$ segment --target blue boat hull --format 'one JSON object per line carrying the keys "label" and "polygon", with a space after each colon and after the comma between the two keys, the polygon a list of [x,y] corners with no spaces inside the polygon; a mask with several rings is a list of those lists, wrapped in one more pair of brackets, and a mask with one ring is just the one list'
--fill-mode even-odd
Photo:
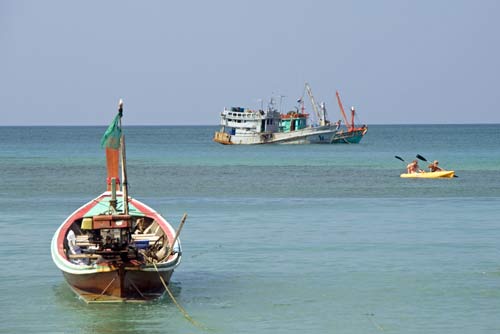
{"label": "blue boat hull", "polygon": [[359,143],[363,137],[366,132],[366,128],[362,130],[348,131],[343,131],[337,132],[333,138],[332,139],[332,143],[338,143],[355,144]]}

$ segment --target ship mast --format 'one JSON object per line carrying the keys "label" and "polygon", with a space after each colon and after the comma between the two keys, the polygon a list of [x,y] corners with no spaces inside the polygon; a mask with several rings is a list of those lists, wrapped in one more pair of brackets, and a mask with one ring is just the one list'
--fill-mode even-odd
{"label": "ship mast", "polygon": [[325,118],[320,112],[317,104],[312,93],[312,91],[308,83],[306,81],[305,85],[307,93],[311,101],[312,106],[315,113],[318,118],[319,124],[321,126],[322,126],[326,125]]}
{"label": "ship mast", "polygon": [[346,125],[350,132],[351,128],[352,130],[353,124],[351,125],[348,120],[344,110],[343,105],[341,101],[340,96],[338,91],[336,91],[337,100],[339,105],[340,110]]}

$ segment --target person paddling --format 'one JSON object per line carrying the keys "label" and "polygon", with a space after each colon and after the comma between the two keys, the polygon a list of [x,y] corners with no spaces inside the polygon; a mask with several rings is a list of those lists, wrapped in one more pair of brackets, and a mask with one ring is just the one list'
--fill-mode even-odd
{"label": "person paddling", "polygon": [[409,164],[407,166],[407,173],[409,174],[421,172],[425,172],[422,170],[421,170],[418,164],[418,160],[414,160]]}
{"label": "person paddling", "polygon": [[428,167],[430,171],[430,172],[443,171],[443,169],[437,165],[440,163],[436,160],[435,160],[430,164],[429,163]]}

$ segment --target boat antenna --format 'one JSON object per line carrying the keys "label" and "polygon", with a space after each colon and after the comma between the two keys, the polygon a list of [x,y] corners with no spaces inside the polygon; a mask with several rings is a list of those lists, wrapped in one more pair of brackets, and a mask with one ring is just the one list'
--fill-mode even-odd
{"label": "boat antenna", "polygon": [[256,101],[259,102],[260,102],[260,110],[263,110],[263,99],[261,98]]}
{"label": "boat antenna", "polygon": [[282,103],[284,98],[286,98],[286,96],[284,95],[279,95],[280,99],[280,108],[279,112],[282,113],[283,109],[282,111]]}
{"label": "boat antenna", "polygon": [[268,104],[268,110],[273,110],[274,108],[275,103],[274,99],[275,98],[271,96],[270,100]]}

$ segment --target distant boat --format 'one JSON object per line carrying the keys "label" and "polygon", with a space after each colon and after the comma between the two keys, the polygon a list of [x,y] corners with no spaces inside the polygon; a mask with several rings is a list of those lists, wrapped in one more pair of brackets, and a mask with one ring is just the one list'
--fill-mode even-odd
{"label": "distant boat", "polygon": [[319,123],[315,125],[310,124],[309,114],[305,113],[303,98],[298,101],[303,108],[282,114],[276,109],[273,98],[266,109],[254,110],[239,107],[225,108],[220,117],[221,129],[215,133],[213,140],[216,142],[227,145],[238,144],[270,144],[274,143],[285,144],[306,144],[323,143],[330,144],[337,131],[336,126],[331,124],[327,119],[324,104],[319,108],[316,103],[309,86],[306,82],[306,88]]}
{"label": "distant boat", "polygon": [[454,175],[454,171],[438,171],[434,172],[429,172],[409,173],[404,173],[399,176],[402,178],[452,178],[456,175]]}
{"label": "distant boat", "polygon": [[345,123],[345,126],[342,126],[340,119],[337,123],[339,129],[335,135],[333,139],[333,143],[345,143],[352,144],[359,143],[368,130],[368,127],[365,125],[358,127],[355,126],[355,111],[354,107],[351,107],[351,121],[348,120],[343,107],[338,90],[336,93],[337,99],[341,113]]}
{"label": "distant boat", "polygon": [[[107,191],[85,204],[70,215],[55,232],[51,245],[51,252],[53,260],[64,276],[71,288],[86,302],[109,302],[142,301],[153,299],[162,296],[174,270],[181,262],[181,245],[175,230],[161,215],[145,204],[128,196],[124,137],[121,133],[122,104],[120,100],[118,114],[104,135],[102,143],[106,148],[107,168],[108,173],[107,184]],[[122,189],[120,192],[119,167],[121,159]]]}

